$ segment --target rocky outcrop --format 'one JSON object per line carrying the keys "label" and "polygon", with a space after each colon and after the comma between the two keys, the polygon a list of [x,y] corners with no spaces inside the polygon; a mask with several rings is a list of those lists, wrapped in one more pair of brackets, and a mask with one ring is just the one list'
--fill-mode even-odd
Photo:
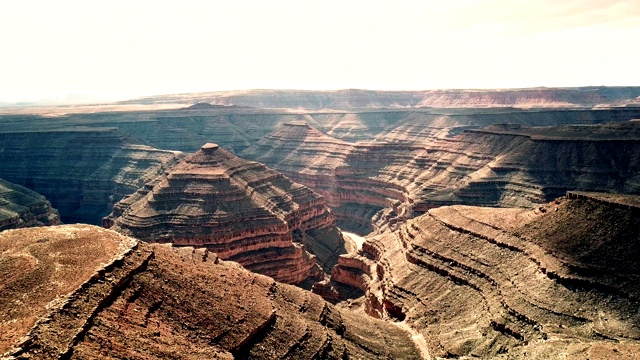
{"label": "rocky outcrop", "polygon": [[125,135],[113,129],[85,129],[71,128],[66,130],[46,131],[0,132],[0,176],[6,180],[26,187],[45,196],[60,213],[62,221],[66,223],[80,222],[98,224],[111,210],[112,205],[124,196],[135,192],[137,188],[161,174],[166,167],[174,163],[182,156],[179,152],[159,150],[146,146],[131,144]]}
{"label": "rocky outcrop", "polygon": [[628,206],[629,201],[619,201],[623,196],[589,194],[590,198],[560,199],[532,210],[487,208],[464,206],[441,207],[411,220],[395,231],[369,237],[359,253],[342,257],[332,275],[332,280],[365,290],[365,311],[376,317],[403,320],[427,340],[431,354],[437,356],[491,357],[506,353],[512,358],[545,358],[561,352],[571,356],[586,354],[596,358],[613,358],[638,352],[640,332],[637,327],[640,293],[635,285],[640,274],[638,212]]}
{"label": "rocky outcrop", "polygon": [[50,204],[45,197],[19,185],[12,184],[0,178],[0,231],[14,228],[40,226],[57,225],[60,221],[58,212]]}
{"label": "rocky outcrop", "polygon": [[4,358],[48,359],[61,357],[71,359],[104,358],[264,359],[283,358],[309,359],[370,358],[395,358],[420,359],[420,354],[408,332],[393,325],[330,305],[314,294],[247,271],[235,263],[223,261],[207,250],[155,244],[150,245],[105,229],[86,225],[66,225],[43,228],[11,230],[0,233],[0,264],[12,266],[0,266],[0,327],[3,335],[0,339],[0,355]]}
{"label": "rocky outcrop", "polygon": [[602,203],[614,207],[626,209],[635,212],[640,212],[640,196],[626,195],[623,194],[607,193],[589,192],[573,191],[568,191],[566,194],[566,198],[571,199],[578,199],[589,200]]}
{"label": "rocky outcrop", "polygon": [[[308,278],[320,280],[323,275],[315,260],[328,270],[335,264],[338,255],[344,252],[344,244],[340,233],[335,226],[335,220],[321,197],[302,185],[294,183],[282,175],[258,163],[241,159],[209,142],[200,150],[169,170],[166,175],[147,185],[115,205],[113,213],[103,220],[104,225],[122,233],[150,242],[170,242],[177,246],[205,247],[222,258],[236,261],[253,271],[270,276],[281,282],[299,283]],[[316,256],[307,254],[307,249]]]}

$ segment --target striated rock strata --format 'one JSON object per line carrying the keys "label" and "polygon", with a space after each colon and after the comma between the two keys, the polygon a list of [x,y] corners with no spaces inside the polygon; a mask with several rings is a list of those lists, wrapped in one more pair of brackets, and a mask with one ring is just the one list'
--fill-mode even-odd
{"label": "striated rock strata", "polygon": [[558,358],[558,354],[591,358],[629,358],[640,351],[640,292],[636,285],[640,275],[640,231],[638,227],[640,197],[601,195],[594,193],[569,193],[570,199],[561,198],[534,210],[461,206],[439,207],[409,221],[396,231],[369,237],[359,253],[341,257],[332,274],[332,280],[365,290],[365,310],[375,317],[401,319],[426,338],[431,355],[450,357],[465,356],[485,358],[507,354],[509,358]]}
{"label": "striated rock strata", "polygon": [[[68,131],[72,130],[97,131],[105,128],[114,129],[126,137],[128,143],[145,145],[157,148],[191,152],[197,151],[203,143],[214,142],[231,152],[238,154],[275,130],[279,125],[289,122],[303,121],[332,137],[351,142],[368,141],[375,138],[385,141],[389,135],[395,140],[422,139],[431,132],[448,133],[458,133],[467,128],[475,128],[500,123],[509,123],[533,126],[545,126],[571,124],[593,124],[624,121],[640,118],[640,110],[637,106],[585,108],[548,108],[520,109],[508,107],[488,108],[388,108],[380,107],[345,109],[310,110],[301,108],[301,104],[292,104],[295,109],[277,109],[224,106],[215,106],[184,109],[163,109],[144,111],[133,111],[124,106],[122,111],[82,113],[80,109],[63,108],[59,111],[76,110],[80,113],[72,113],[44,115],[0,115],[0,133]],[[88,132],[88,140],[96,135]],[[46,139],[42,139],[42,146],[47,145]]]}
{"label": "striated rock strata", "polygon": [[[167,174],[147,185],[115,205],[113,213],[103,220],[104,225],[122,233],[152,242],[169,242],[179,246],[205,247],[222,258],[236,261],[252,271],[267,275],[285,283],[299,283],[309,277],[319,280],[323,275],[315,260],[328,270],[335,264],[338,255],[344,252],[344,244],[340,233],[335,226],[335,220],[322,198],[304,186],[294,183],[279,173],[268,168],[261,164],[241,159],[211,143],[203,146],[200,150],[169,170]],[[307,254],[306,249],[316,255]]]}
{"label": "striated rock strata", "polygon": [[48,359],[55,358],[78,359],[116,358],[141,359],[239,359],[298,359],[393,358],[420,359],[420,353],[407,331],[388,323],[330,305],[314,294],[247,271],[235,263],[223,261],[206,249],[180,248],[158,244],[150,245],[105,229],[84,225],[65,225],[44,228],[11,230],[0,233],[0,327],[0,357],[11,359]]}
{"label": "striated rock strata", "polygon": [[60,220],[57,210],[53,209],[50,203],[43,196],[32,191],[22,186],[10,183],[0,178],[0,231],[14,228],[38,226],[55,225],[59,224]]}
{"label": "striated rock strata", "polygon": [[71,128],[66,130],[49,131],[0,132],[0,176],[6,180],[26,187],[45,196],[60,213],[62,221],[66,223],[80,222],[98,224],[111,210],[112,205],[123,197],[136,191],[140,186],[161,174],[166,167],[174,163],[183,156],[179,152],[159,150],[147,146],[131,144],[126,136],[116,130],[108,128],[101,129]]}
{"label": "striated rock strata", "polygon": [[532,127],[517,125],[495,125],[479,129],[440,128],[433,124],[404,126],[373,142],[348,143],[331,137],[306,123],[285,123],[274,132],[243,152],[242,156],[262,162],[323,195],[334,210],[340,226],[361,233],[392,227],[433,207],[455,204],[468,204],[488,206],[529,206],[550,200],[571,189],[598,191],[606,190],[632,194],[640,192],[640,122],[633,121],[589,126]]}

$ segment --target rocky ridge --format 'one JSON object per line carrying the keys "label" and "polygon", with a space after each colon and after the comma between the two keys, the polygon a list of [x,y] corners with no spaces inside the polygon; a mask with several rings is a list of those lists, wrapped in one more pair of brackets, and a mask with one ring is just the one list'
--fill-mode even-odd
{"label": "rocky ridge", "polygon": [[274,358],[293,359],[395,358],[420,359],[420,354],[407,332],[393,325],[332,306],[317,296],[295,287],[279,283],[268,277],[251,273],[234,263],[219,260],[216,254],[203,249],[144,243],[109,230],[87,225],[66,225],[42,228],[10,230],[0,233],[0,264],[20,267],[23,271],[15,272],[1,265],[0,319],[3,335],[0,344],[0,356],[9,359],[46,359],[62,357],[72,359],[103,358],[155,359],[173,358],[192,359]]}
{"label": "rocky ridge", "polygon": [[0,231],[14,228],[38,226],[55,225],[60,223],[59,214],[43,196],[32,191],[22,186],[10,183],[0,178]]}
{"label": "rocky ridge", "polygon": [[[209,143],[177,165],[169,169],[167,173],[116,204],[113,213],[103,220],[104,226],[149,242],[171,243],[177,246],[205,247],[222,258],[236,261],[252,271],[270,276],[279,281],[289,283],[299,283],[308,278],[319,280],[323,278],[323,272],[316,262],[329,271],[336,262],[338,254],[344,253],[344,244],[340,233],[335,226],[335,220],[321,197],[302,185],[294,183],[282,175],[258,163],[241,159],[214,144]],[[316,256],[307,253],[307,249]]]}
{"label": "rocky ridge", "polygon": [[[396,231],[368,237],[359,253],[342,256],[332,274],[332,280],[358,288],[365,292],[365,311],[376,317],[403,320],[427,339],[430,353],[436,356],[498,357],[505,354],[510,358],[553,358],[585,356],[591,358],[631,358],[640,350],[640,332],[637,327],[640,293],[635,285],[640,274],[638,215],[638,210],[618,201],[623,195],[610,196],[591,193],[587,196],[572,194],[535,209],[501,209],[464,206],[448,206],[430,210],[425,214],[410,220]],[[640,197],[633,197],[636,205]]]}

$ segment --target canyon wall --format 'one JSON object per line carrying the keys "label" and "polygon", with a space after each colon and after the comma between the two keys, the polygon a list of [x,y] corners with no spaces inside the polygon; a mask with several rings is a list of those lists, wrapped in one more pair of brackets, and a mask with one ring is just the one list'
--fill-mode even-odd
{"label": "canyon wall", "polygon": [[392,358],[421,359],[420,351],[414,344],[408,332],[394,325],[328,304],[318,296],[295,287],[279,283],[268,277],[249,272],[232,262],[223,261],[207,250],[145,243],[109,230],[87,225],[65,225],[40,228],[11,230],[0,233],[0,263],[12,266],[0,266],[0,320],[0,358],[49,359],[53,358],[82,359],[110,358],[153,359],[179,358],[184,359],[269,359],[280,358],[303,359],[335,359],[350,358],[385,359]]}
{"label": "canyon wall", "polygon": [[[336,262],[338,255],[345,252],[342,236],[335,226],[335,220],[321,197],[302,185],[294,183],[282,175],[258,163],[241,159],[214,144],[209,143],[177,165],[169,169],[167,173],[116,204],[113,213],[103,220],[105,226],[146,241],[163,243],[168,242],[178,246],[205,247],[222,258],[239,262],[249,270],[270,276],[279,281],[289,283],[299,283],[308,278],[318,280],[323,279],[323,272],[318,264],[329,271]],[[316,256],[308,254],[307,249]]]}
{"label": "canyon wall", "polygon": [[[550,358],[562,353],[570,357],[613,358],[634,356],[640,347],[639,313],[637,280],[640,275],[639,212],[628,203],[640,204],[640,196],[605,195],[591,194],[573,199],[559,199],[534,209],[505,209],[464,206],[448,206],[430,210],[425,214],[410,220],[396,231],[368,237],[359,253],[342,256],[332,274],[333,281],[356,287],[365,292],[365,309],[371,316],[404,321],[427,339],[429,350],[433,356],[454,357],[463,356],[487,358],[507,355],[511,358]],[[630,196],[630,201],[615,202]]]}
{"label": "canyon wall", "polygon": [[534,126],[545,126],[569,124],[595,124],[609,122],[625,121],[640,117],[640,108],[628,107],[596,109],[538,109],[528,110],[507,108],[479,109],[411,109],[343,111],[275,110],[271,109],[223,108],[170,110],[137,113],[133,112],[89,115],[70,115],[64,119],[55,119],[58,125],[70,126],[113,127],[126,134],[135,143],[148,145],[156,148],[195,152],[203,143],[214,142],[237,155],[284,123],[303,121],[330,136],[350,142],[369,141],[374,138],[386,141],[388,134],[407,134],[402,136],[410,136],[415,132],[431,129],[450,129],[455,132],[467,128],[481,127],[499,123],[510,123]]}
{"label": "canyon wall", "polygon": [[555,108],[535,109],[493,108],[458,109],[434,109],[428,108],[396,109],[322,110],[287,109],[260,109],[237,107],[204,107],[141,111],[121,111],[40,115],[0,115],[0,133],[33,132],[45,132],[75,129],[100,131],[105,128],[116,129],[130,143],[150,146],[156,148],[192,152],[197,151],[203,143],[214,142],[234,153],[238,154],[272,132],[283,123],[303,121],[329,136],[350,142],[378,140],[383,141],[396,141],[419,140],[431,132],[444,131],[458,133],[465,129],[482,127],[498,123],[509,123],[533,126],[545,126],[571,124],[595,124],[607,122],[621,122],[640,118],[640,108],[631,106],[591,109],[562,109]]}
{"label": "canyon wall", "polygon": [[53,208],[50,203],[45,197],[22,186],[0,179],[0,231],[14,228],[40,226],[55,225],[59,224],[60,220],[58,211]]}
{"label": "canyon wall", "polygon": [[[4,142],[0,156],[0,176],[45,195],[61,213],[63,221],[97,223],[109,210],[109,206],[160,173],[177,153],[153,149],[197,151],[202,143],[213,141],[237,154],[266,164],[319,192],[335,210],[335,216],[341,226],[363,233],[394,223],[435,206],[467,202],[480,205],[529,205],[558,195],[569,189],[600,190],[612,184],[615,191],[634,192],[637,187],[633,173],[633,145],[629,138],[619,141],[610,136],[608,145],[603,141],[590,141],[588,131],[599,132],[608,127],[557,127],[564,124],[599,124],[605,122],[629,123],[629,119],[640,118],[640,109],[633,107],[598,109],[415,109],[344,111],[290,111],[221,106],[189,109],[72,114],[57,116],[0,116],[0,135]],[[599,166],[618,141],[630,155],[614,154],[615,164]],[[513,126],[480,130],[495,123],[509,123],[529,126],[518,130]],[[534,132],[564,132],[567,139],[549,138]],[[634,128],[620,125],[609,132],[621,134]],[[615,173],[616,166],[627,166],[630,172]],[[580,151],[595,155],[592,159],[578,157]],[[526,151],[535,151],[537,155],[529,159]],[[546,130],[531,127],[556,125]],[[301,128],[293,132],[291,124],[299,124]]]}
{"label": "canyon wall", "polygon": [[179,152],[159,150],[146,146],[131,144],[125,135],[112,128],[90,129],[83,128],[46,131],[0,132],[0,176],[6,180],[26,187],[45,196],[60,213],[63,222],[81,222],[99,224],[102,218],[110,212],[112,205],[124,196],[134,192],[140,186],[163,173],[164,169],[182,156]]}
{"label": "canyon wall", "polygon": [[578,106],[591,106],[601,104],[615,103],[619,101],[632,100],[627,93],[627,88],[621,88],[619,92],[606,92],[604,88],[542,88],[520,89],[480,90],[438,90],[427,92],[424,97],[416,106],[443,107],[497,107],[502,106],[525,107],[555,107]]}
{"label": "canyon wall", "polygon": [[640,193],[640,122],[633,121],[589,126],[530,127],[518,125],[497,125],[475,130],[454,131],[450,128],[421,127],[417,125],[393,132],[378,141],[349,143],[335,139],[303,123],[286,123],[251,147],[242,152],[241,156],[263,162],[294,180],[310,187],[324,196],[345,228],[362,233],[368,230],[382,230],[435,207],[454,204],[471,204],[487,206],[529,206],[550,200],[572,189],[629,193]]}

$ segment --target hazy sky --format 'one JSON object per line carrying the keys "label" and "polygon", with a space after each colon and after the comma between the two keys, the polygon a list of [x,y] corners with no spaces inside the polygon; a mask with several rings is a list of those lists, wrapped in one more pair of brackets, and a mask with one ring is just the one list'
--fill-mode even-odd
{"label": "hazy sky", "polygon": [[92,94],[104,98],[131,97],[151,94],[260,88],[337,89],[348,88],[393,89],[475,88],[604,85],[640,85],[640,0],[515,0],[359,1],[338,0],[306,1],[302,0],[220,1],[58,1],[0,0],[0,102],[22,101],[61,97],[71,94]]}

